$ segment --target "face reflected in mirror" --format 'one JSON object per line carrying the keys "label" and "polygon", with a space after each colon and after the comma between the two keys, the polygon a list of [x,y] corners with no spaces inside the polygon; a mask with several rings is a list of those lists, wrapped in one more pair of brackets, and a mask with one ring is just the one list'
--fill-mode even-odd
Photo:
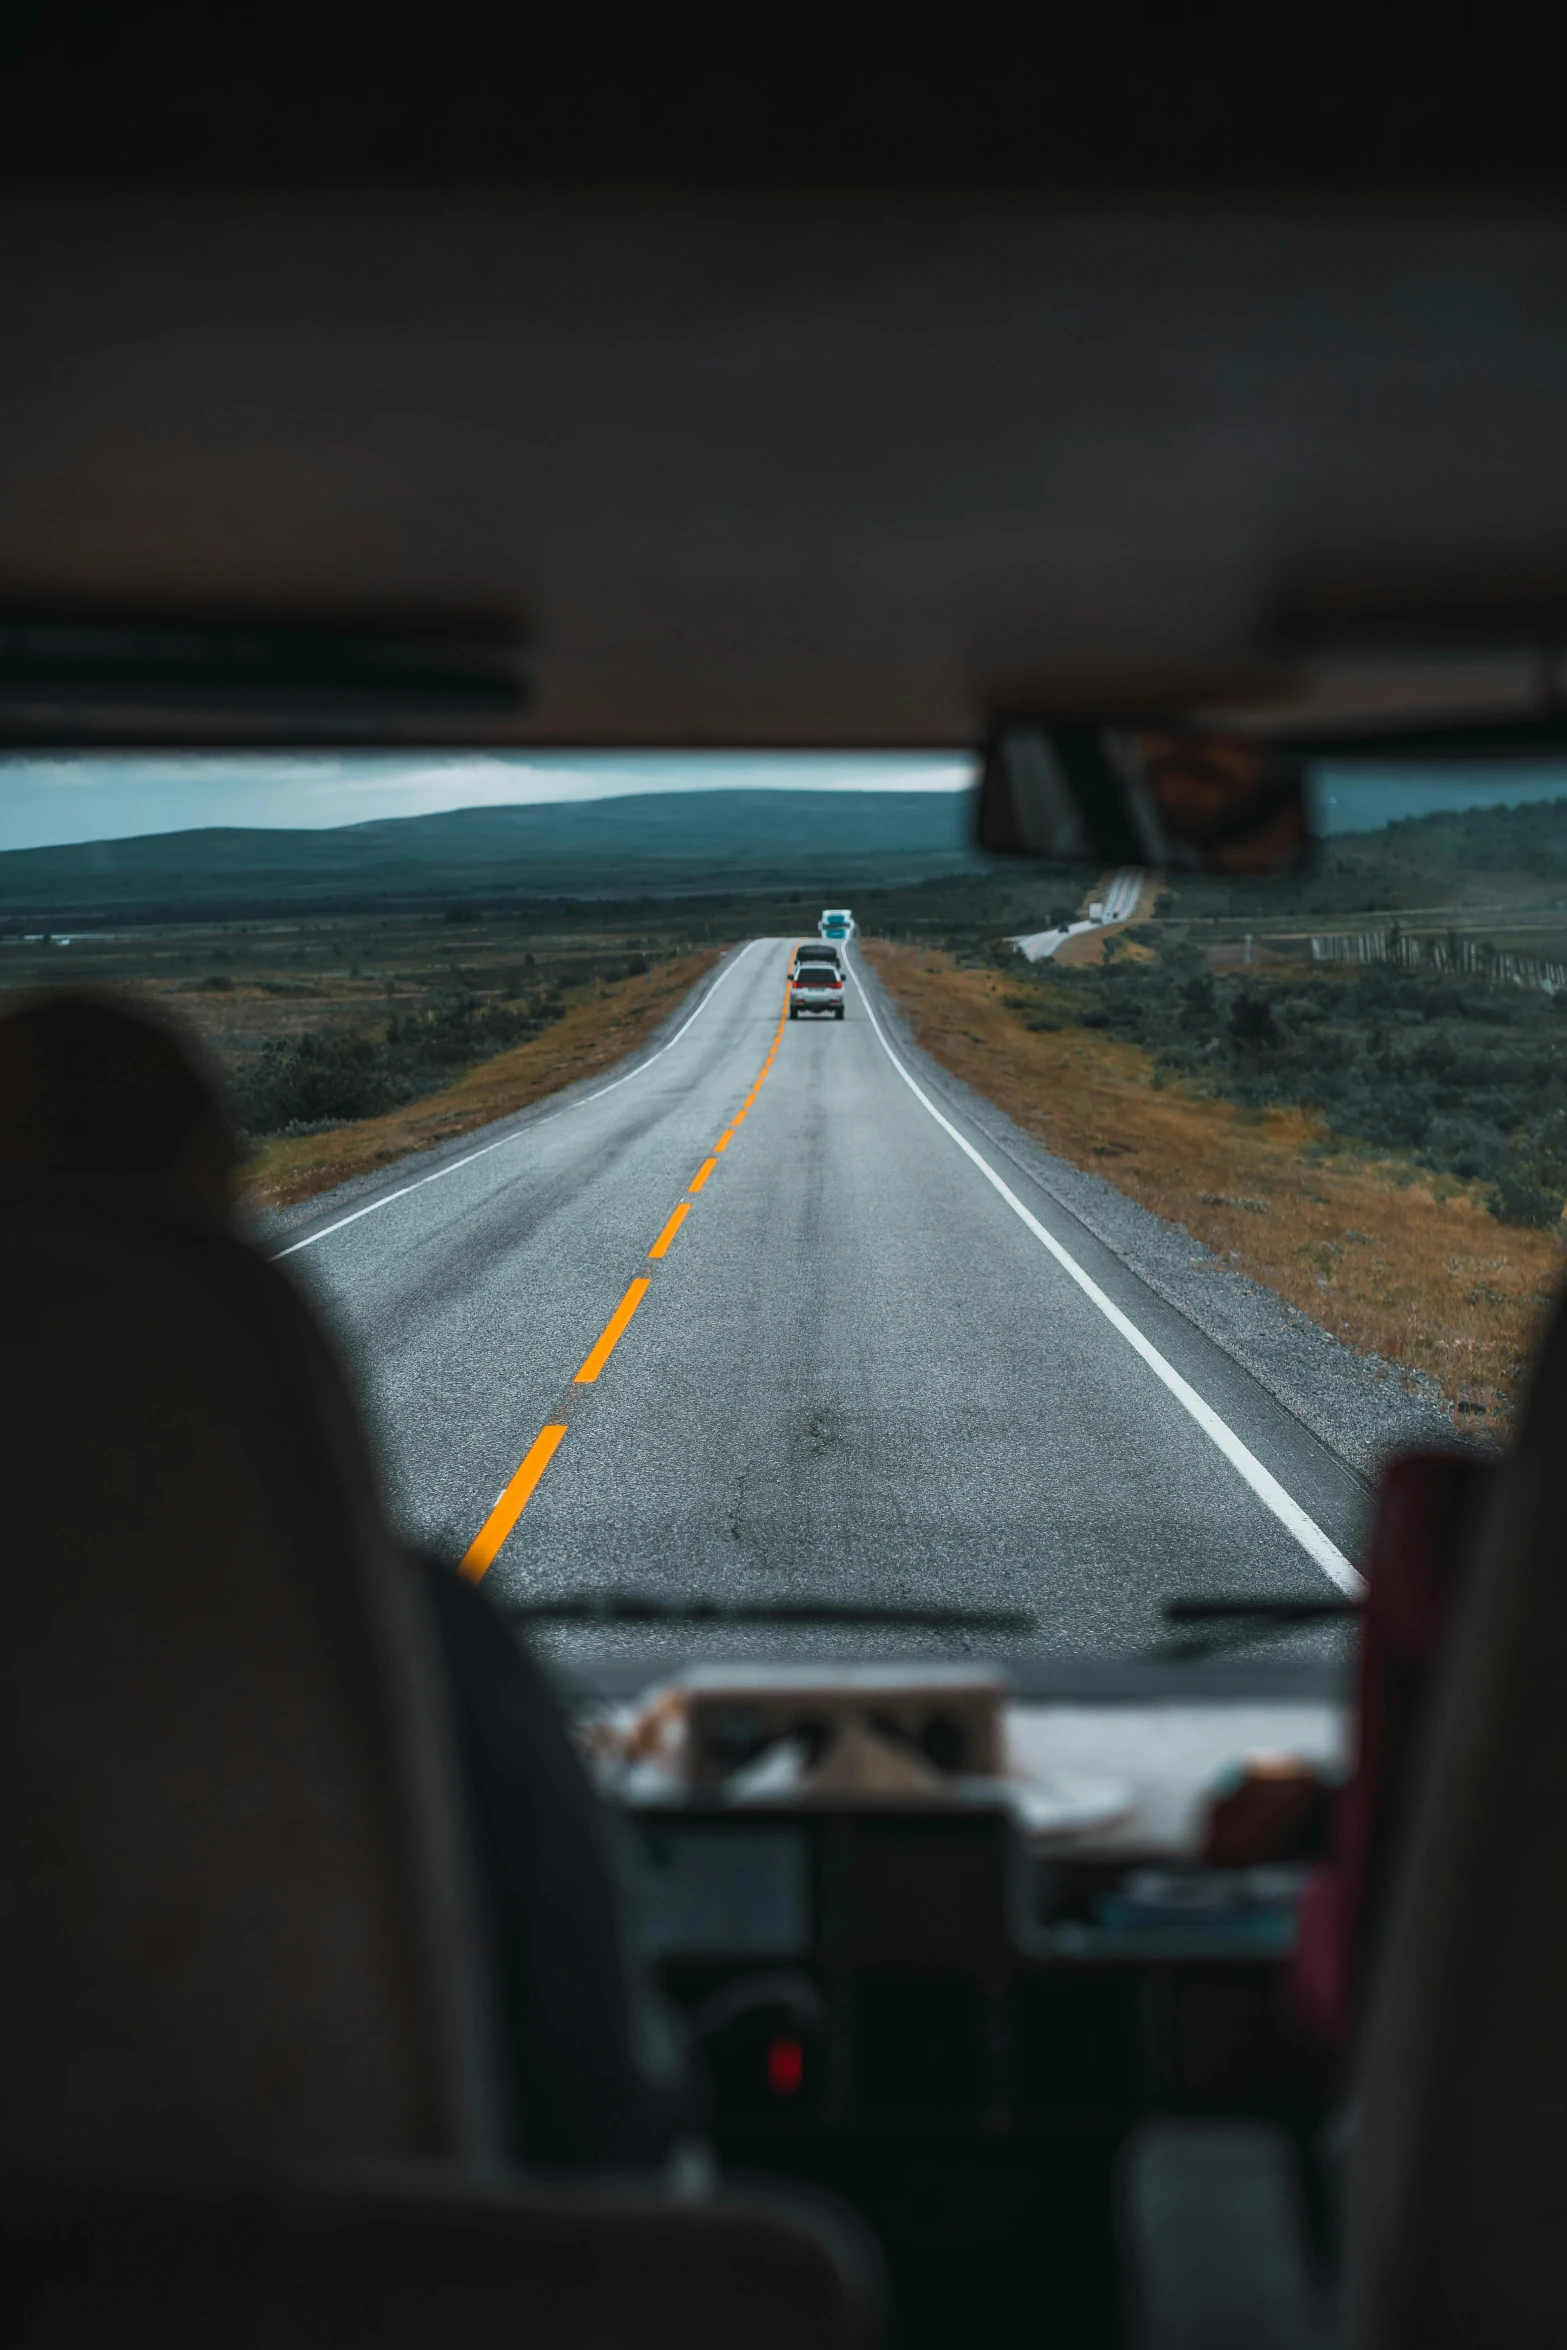
{"label": "face reflected in mirror", "polygon": [[1150,730],[1133,737],[1142,780],[1167,840],[1196,853],[1196,861],[1211,870],[1238,876],[1257,876],[1287,870],[1301,861],[1311,845],[1302,775],[1297,764],[1264,747],[1238,738],[1170,730]]}
{"label": "face reflected in mirror", "polygon": [[1137,865],[1236,877],[1261,876],[1299,869],[1311,848],[1303,762],[1245,738],[1174,727],[1118,727],[1080,720],[1006,726],[991,740],[982,772],[977,829],[979,845],[993,853],[1063,864]]}

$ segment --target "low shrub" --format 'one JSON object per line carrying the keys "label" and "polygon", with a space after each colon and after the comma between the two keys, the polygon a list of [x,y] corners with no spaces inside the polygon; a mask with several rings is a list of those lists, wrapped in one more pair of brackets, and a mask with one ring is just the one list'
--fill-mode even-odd
{"label": "low shrub", "polygon": [[1214,975],[1195,951],[1176,946],[1157,960],[1039,971],[1030,982],[1021,1015],[1031,1029],[1064,1022],[1107,1031],[1152,1053],[1159,1081],[1179,1080],[1253,1110],[1296,1106],[1319,1112],[1334,1136],[1406,1153],[1433,1170],[1488,1184],[1487,1204],[1500,1220],[1546,1226],[1556,1222],[1567,1199],[1567,1024],[1554,998],[1473,975],[1381,964],[1329,974],[1248,971],[1243,978]]}
{"label": "low shrub", "polygon": [[234,1074],[230,1103],[239,1126],[250,1137],[311,1131],[376,1116],[437,1089],[469,1066],[534,1036],[563,1014],[564,1006],[556,996],[502,1005],[462,992],[414,1012],[392,1016],[382,1028],[322,1029],[290,1041],[274,1041]]}
{"label": "low shrub", "polygon": [[1524,1227],[1547,1228],[1558,1223],[1567,1202],[1567,1192],[1542,1182],[1536,1170],[1525,1162],[1509,1165],[1486,1195],[1486,1204],[1492,1215],[1502,1222]]}

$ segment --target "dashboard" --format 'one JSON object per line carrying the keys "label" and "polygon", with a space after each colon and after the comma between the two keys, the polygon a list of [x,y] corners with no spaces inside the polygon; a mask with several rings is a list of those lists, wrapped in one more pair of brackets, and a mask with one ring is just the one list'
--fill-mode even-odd
{"label": "dashboard", "polygon": [[[997,1776],[953,1778],[933,1794],[823,1789],[776,1796],[753,1765],[721,1779],[698,1756],[686,1785],[644,1770],[627,1780],[622,1798],[636,1860],[643,1940],[703,2055],[720,2143],[774,2168],[782,2150],[856,2141],[1028,2140],[1078,2127],[1111,2139],[1148,2111],[1306,2117],[1321,2109],[1329,2087],[1326,2063],[1291,2022],[1280,1988],[1310,1856],[1219,1869],[1203,1859],[1201,1819],[1210,1789],[1250,1755],[1287,1749],[1329,1780],[1342,1769],[1346,1718],[1340,1681],[1319,1669],[1086,1685],[1080,1676],[1037,1694],[1009,1690],[997,1716]],[[1101,1791],[1079,1818],[1039,1797],[1062,1783]]]}
{"label": "dashboard", "polygon": [[849,1807],[735,1818],[648,1807],[634,1816],[645,1933],[665,1983],[703,2051],[719,2126],[740,2122],[769,2134],[915,2127],[1009,2131],[1156,2109],[1225,2112],[1311,2104],[1320,2068],[1279,2007],[1277,1966],[1292,1945],[1301,1868],[1208,1869],[1032,1852],[1005,1808],[899,1812]]}

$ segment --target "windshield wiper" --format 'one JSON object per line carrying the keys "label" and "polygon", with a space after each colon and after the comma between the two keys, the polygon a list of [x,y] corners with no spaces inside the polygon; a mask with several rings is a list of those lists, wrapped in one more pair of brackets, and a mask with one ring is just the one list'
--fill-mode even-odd
{"label": "windshield wiper", "polygon": [[1195,1660],[1220,1650],[1279,1635],[1312,1623],[1350,1621],[1360,1616],[1361,1603],[1344,1595],[1318,1598],[1176,1598],[1165,1601],[1162,1615],[1172,1627],[1209,1627],[1205,1635],[1200,1631],[1168,1643],[1156,1653],[1166,1661]]}
{"label": "windshield wiper", "polygon": [[511,1604],[504,1611],[513,1621],[595,1625],[624,1624],[682,1626],[712,1624],[722,1626],[755,1624],[904,1629],[1020,1634],[1036,1629],[1036,1616],[1018,1611],[861,1604],[828,1601],[730,1602],[694,1597],[668,1599],[639,1593],[603,1592]]}

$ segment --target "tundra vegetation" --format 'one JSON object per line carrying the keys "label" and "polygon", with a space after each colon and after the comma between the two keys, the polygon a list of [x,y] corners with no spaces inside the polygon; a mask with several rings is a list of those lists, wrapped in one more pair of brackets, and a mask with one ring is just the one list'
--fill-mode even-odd
{"label": "tundra vegetation", "polygon": [[1353,1143],[1405,1154],[1411,1166],[1481,1185],[1487,1211],[1501,1222],[1543,1228],[1557,1226],[1567,1203],[1567,994],[1522,988],[1481,975],[1386,963],[1215,975],[1196,945],[1173,945],[1150,960],[1134,960],[1111,941],[1102,964],[1020,982],[1013,992],[1026,1026],[1074,1025],[1134,1044],[1149,1056],[1152,1083],[1176,1082],[1249,1110],[1302,1109],[1317,1114],[1319,1156]]}

